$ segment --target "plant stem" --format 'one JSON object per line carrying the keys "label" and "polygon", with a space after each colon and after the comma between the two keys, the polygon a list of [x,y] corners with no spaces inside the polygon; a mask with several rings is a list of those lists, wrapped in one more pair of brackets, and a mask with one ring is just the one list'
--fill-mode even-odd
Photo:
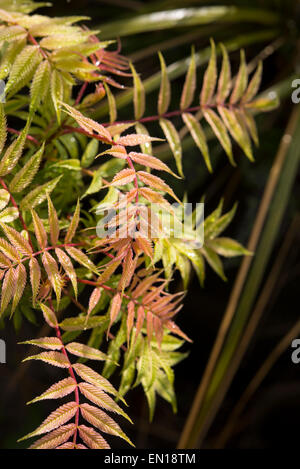
{"label": "plant stem", "polygon": [[[72,364],[70,360],[62,339],[60,329],[58,325],[56,325],[55,329],[57,338],[59,339],[62,345],[62,352],[66,358],[69,364],[69,366],[68,370],[70,375],[73,379],[76,385],[74,392],[75,397],[75,401],[78,407],[76,412],[75,419],[75,426],[76,426],[73,439],[74,449],[76,444],[77,438],[78,427],[79,421],[80,403],[78,387],[78,383],[75,374],[73,370]],[[48,301],[50,307],[54,314],[55,314],[52,301],[50,297]]]}

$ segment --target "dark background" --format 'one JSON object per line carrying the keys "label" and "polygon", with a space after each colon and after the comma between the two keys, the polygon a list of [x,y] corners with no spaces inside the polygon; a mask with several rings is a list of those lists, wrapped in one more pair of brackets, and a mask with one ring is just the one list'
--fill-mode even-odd
{"label": "dark background", "polygon": [[[200,288],[196,278],[192,277],[184,308],[177,318],[178,325],[194,340],[193,344],[186,347],[190,352],[190,356],[176,367],[176,390],[178,401],[178,413],[174,415],[169,405],[159,397],[153,423],[149,424],[146,399],[140,387],[127,394],[128,412],[135,425],[131,427],[122,421],[122,427],[139,448],[175,448],[181,432],[219,327],[241,260],[237,259],[224,261],[228,280],[225,284],[208,268],[204,289]],[[221,197],[225,198],[225,209],[229,210],[235,201],[239,203],[236,218],[225,234],[247,244],[272,163],[293,105],[289,94],[283,98],[279,110],[260,116],[257,121],[260,132],[260,148],[255,152],[256,164],[251,164],[235,149],[239,168],[231,168],[215,141],[212,145],[212,158],[215,171],[212,176],[208,175],[198,150],[191,148],[184,153],[185,183],[175,183],[175,192],[182,194],[187,190],[191,201],[198,201],[206,193],[206,215],[215,209]],[[248,404],[227,445],[231,448],[265,448],[294,447],[298,444],[298,423],[300,416],[300,366],[291,362],[291,347],[283,354]],[[62,376],[61,372],[35,362],[29,366],[20,364],[28,349],[15,343],[36,336],[38,328],[25,320],[17,333],[12,322],[0,334],[7,344],[7,365],[0,365],[0,448],[18,448],[17,439],[37,426],[53,408],[53,402],[44,402],[27,407],[25,403]],[[205,447],[213,447],[218,434],[227,420],[234,405],[258,368],[278,342],[299,318],[299,289],[300,257],[298,232],[282,267],[280,276],[251,345],[205,442]],[[249,1],[230,2],[178,1],[157,3],[159,9],[165,4],[166,8],[220,4],[234,4],[250,7],[258,6],[277,9],[282,15],[281,35],[285,38],[285,44],[265,60],[263,89],[269,88],[293,72],[300,72],[298,62],[299,41],[298,36],[299,19],[296,1]],[[137,14],[139,8],[150,7],[147,1],[98,1],[80,0],[67,2],[62,0],[53,2],[54,6],[42,12],[51,15],[90,15],[95,25]],[[160,43],[177,35],[190,33],[187,27],[126,37],[122,39],[122,54],[129,55],[150,45]],[[269,266],[269,271],[285,238],[288,227],[299,209],[299,179],[298,175]],[[236,24],[217,27],[213,37],[224,40],[241,32],[253,32],[257,26]],[[144,79],[159,69],[158,56],[153,55],[135,64]],[[163,52],[168,65],[190,53],[190,42]],[[183,78],[173,81],[171,109],[177,109],[183,82]],[[267,43],[247,47],[248,61],[257,55]],[[208,36],[192,39],[197,50],[209,46]],[[157,101],[150,96],[147,100],[148,107],[147,116],[151,114]],[[114,447],[128,447],[120,440],[107,438]],[[122,110],[121,116],[132,118],[132,108]],[[238,67],[238,53],[230,55],[234,65]],[[118,376],[114,376],[113,383],[118,384]]]}

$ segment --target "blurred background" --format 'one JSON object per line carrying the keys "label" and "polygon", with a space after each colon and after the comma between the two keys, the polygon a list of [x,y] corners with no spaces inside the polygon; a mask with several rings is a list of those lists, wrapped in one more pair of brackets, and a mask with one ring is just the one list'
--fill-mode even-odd
{"label": "blurred background", "polygon": [[[230,165],[216,141],[212,140],[210,146],[214,173],[210,176],[199,152],[189,137],[183,139],[183,162],[185,177],[184,182],[172,180],[172,187],[180,197],[187,193],[190,201],[198,202],[205,193],[205,215],[213,211],[223,196],[225,212],[238,202],[237,214],[225,234],[247,246],[251,233],[257,222],[266,188],[274,179],[274,171],[279,168],[279,174],[257,243],[259,258],[255,256],[246,280],[251,276],[260,282],[247,290],[243,298],[245,319],[237,320],[234,327],[239,333],[239,344],[247,346],[240,365],[231,378],[202,441],[202,447],[257,448],[294,447],[298,442],[298,421],[300,417],[300,366],[291,361],[291,339],[300,336],[298,296],[299,292],[300,262],[299,170],[300,136],[298,131],[291,132],[292,147],[278,150],[287,125],[299,123],[299,113],[291,99],[293,79],[300,78],[300,2],[296,0],[233,0],[229,1],[177,0],[144,1],[140,0],[61,0],[52,2],[54,6],[39,11],[50,16],[71,15],[86,15],[91,17],[91,27],[101,29],[100,38],[109,39],[120,37],[123,55],[130,57],[143,80],[148,80],[147,115],[156,114],[158,87],[150,80],[159,70],[158,50],[162,51],[172,73],[172,64],[181,64],[190,56],[191,44],[200,53],[209,47],[210,37],[230,45],[233,70],[239,70],[239,48],[245,48],[248,63],[260,57],[265,58],[262,90],[277,92],[280,98],[280,108],[257,117],[260,145],[255,151],[255,164],[250,163],[235,145],[236,169]],[[194,341],[186,346],[189,356],[177,366],[175,386],[178,402],[178,412],[174,415],[170,405],[159,398],[153,422],[149,424],[147,403],[141,386],[127,394],[128,413],[136,425],[130,426],[122,422],[123,429],[139,448],[176,448],[232,292],[243,259],[225,259],[226,283],[208,268],[204,288],[200,288],[197,278],[192,276],[184,307],[177,318],[178,324]],[[43,324],[30,316],[23,322],[22,329],[12,322],[0,334],[7,344],[7,364],[0,366],[0,448],[20,448],[16,440],[36,426],[53,409],[51,401],[28,407],[24,404],[60,377],[61,372],[38,363],[19,365],[28,351],[15,343],[35,336]],[[177,65],[177,72],[172,75],[172,101],[170,109],[178,109],[186,68]],[[119,119],[132,119],[132,104],[120,107]],[[245,339],[245,328],[259,307],[259,320]],[[174,165],[170,151],[163,145],[155,154]],[[94,112],[99,121],[107,121],[107,111],[104,105]],[[206,7],[223,7],[223,13],[214,17]],[[257,381],[249,395],[243,394],[254,377]],[[205,59],[198,69],[198,78],[202,78],[206,63]],[[113,440],[114,447],[128,447],[121,441]],[[164,13],[151,23],[152,14],[159,11]],[[159,136],[157,127],[153,126],[150,134]],[[117,373],[111,381],[118,385]],[[286,341],[277,346],[288,333]],[[235,409],[242,402],[242,410]]]}

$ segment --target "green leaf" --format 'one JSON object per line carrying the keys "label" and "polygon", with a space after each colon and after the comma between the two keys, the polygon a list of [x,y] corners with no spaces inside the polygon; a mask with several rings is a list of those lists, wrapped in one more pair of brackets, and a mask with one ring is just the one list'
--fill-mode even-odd
{"label": "green leaf", "polygon": [[98,270],[97,268],[91,260],[81,251],[76,248],[72,247],[67,247],[66,250],[70,256],[89,270],[97,274],[98,274]]}
{"label": "green leaf", "polygon": [[214,111],[210,109],[207,109],[203,111],[204,116],[208,123],[211,127],[214,133],[220,142],[226,153],[232,165],[234,166],[236,165],[233,158],[231,142],[229,137],[225,126],[221,120]]}
{"label": "green leaf", "polygon": [[74,214],[72,218],[67,232],[65,238],[65,243],[70,243],[72,240],[77,230],[80,219],[80,203],[78,199],[77,201],[76,208]]}
{"label": "green leaf", "polygon": [[[153,154],[152,145],[151,141],[148,142],[139,144],[141,145],[140,146],[142,153],[151,155]],[[137,134],[140,134],[149,135],[149,133],[146,127],[142,124],[138,122],[137,122],[135,126],[135,127]]]}
{"label": "green leaf", "polygon": [[184,122],[188,128],[192,136],[194,141],[201,152],[209,172],[213,172],[210,159],[208,147],[205,134],[200,124],[195,117],[195,116],[189,113],[183,113],[182,117]]}
{"label": "green leaf", "polygon": [[256,71],[251,81],[250,82],[245,94],[244,95],[241,102],[246,103],[252,101],[253,97],[254,99],[257,94],[261,83],[263,68],[263,66],[262,61],[260,61]]}
{"label": "green leaf", "polygon": [[0,105],[0,153],[2,153],[6,140],[7,136],[6,123],[6,118],[3,104],[1,102]]}
{"label": "green leaf", "polygon": [[143,117],[145,110],[145,92],[143,84],[132,63],[130,61],[130,65],[133,76],[134,89],[134,93],[133,97],[134,107],[135,119],[138,120]]}
{"label": "green leaf", "polygon": [[102,173],[101,168],[97,169],[99,170],[94,171],[92,181],[88,188],[81,198],[82,199],[87,196],[91,194],[93,194],[99,192],[99,191],[103,185],[101,173]]}
{"label": "green leaf", "polygon": [[237,206],[237,204],[235,204],[232,209],[228,213],[223,215],[222,217],[218,218],[212,223],[210,223],[207,227],[206,221],[208,220],[205,220],[205,238],[212,239],[216,238],[216,237],[226,229],[231,222],[236,212]]}
{"label": "green leaf", "polygon": [[31,96],[30,105],[30,114],[33,114],[40,104],[44,99],[46,95],[50,85],[50,75],[51,77],[50,66],[48,60],[44,60],[38,67],[35,73],[31,84],[30,91],[30,98]]}
{"label": "green leaf", "polygon": [[3,27],[0,31],[0,42],[2,43],[5,41],[9,42],[18,39],[18,40],[26,37],[27,33],[25,29],[17,25],[13,26],[9,26]]}
{"label": "green leaf", "polygon": [[18,218],[19,214],[19,212],[17,208],[15,207],[11,207],[7,208],[1,212],[0,213],[0,222],[5,223],[10,223]]}
{"label": "green leaf", "polygon": [[222,43],[221,46],[223,58],[223,59],[221,72],[218,84],[218,87],[217,102],[221,104],[224,103],[230,92],[232,84],[231,79],[231,67],[227,51],[224,45]]}
{"label": "green leaf", "polygon": [[271,111],[275,109],[279,106],[279,99],[277,94],[271,92],[269,96],[269,97],[258,98],[258,99],[246,104],[246,108],[250,109],[257,112],[267,112]]}
{"label": "green leaf", "polygon": [[245,248],[239,243],[236,241],[232,239],[223,237],[224,238],[220,237],[209,242],[209,247],[213,250],[218,254],[225,257],[232,257],[246,255],[252,255],[252,253]]}
{"label": "green leaf", "polygon": [[201,106],[205,106],[211,103],[212,97],[213,97],[217,81],[216,53],[214,41],[211,39],[211,56],[208,67],[204,76],[203,85],[200,97],[200,102]]}
{"label": "green leaf", "polygon": [[240,123],[240,119],[238,115],[234,110],[221,106],[219,106],[218,109],[219,113],[224,121],[227,128],[234,139],[239,145],[242,149],[247,157],[251,162],[254,162],[253,152],[252,151],[251,142],[247,131]]}
{"label": "green leaf", "polygon": [[78,317],[73,317],[65,319],[59,324],[59,327],[65,331],[79,331],[81,330],[92,329],[100,326],[104,324],[103,323],[107,322],[107,326],[109,322],[105,316],[89,316],[87,319],[87,316],[80,316]]}
{"label": "green leaf", "polygon": [[161,82],[158,101],[158,114],[161,115],[165,113],[168,109],[170,103],[171,95],[171,88],[166,66],[164,59],[161,53],[159,52],[159,56],[161,68]]}
{"label": "green leaf", "polygon": [[10,183],[9,188],[11,192],[20,192],[25,188],[31,183],[39,168],[42,157],[44,150],[44,142],[41,147],[28,161],[23,167],[14,177]]}
{"label": "green leaf", "polygon": [[187,72],[183,89],[181,97],[180,105],[180,109],[183,110],[187,109],[191,104],[193,100],[196,87],[196,70],[195,51],[193,46],[191,56],[189,67]]}
{"label": "green leaf", "polygon": [[16,58],[14,62],[10,71],[9,78],[6,87],[6,92],[7,96],[11,96],[16,93],[26,85],[27,85],[32,78],[37,67],[41,60],[41,55],[39,51],[39,47],[34,45],[29,45],[24,48]]}
{"label": "green leaf", "polygon": [[20,52],[24,47],[25,45],[25,37],[22,39],[17,39],[10,43],[4,54],[1,59],[0,70],[0,79],[5,79],[8,75],[12,66]]}
{"label": "green leaf", "polygon": [[54,164],[53,166],[56,167],[70,170],[71,171],[81,171],[80,161],[78,159],[74,158],[75,159],[70,158],[70,159],[60,161]]}
{"label": "green leaf", "polygon": [[247,88],[248,82],[248,75],[247,66],[245,58],[245,53],[242,49],[240,53],[241,57],[241,61],[239,70],[234,89],[230,98],[230,104],[233,105],[237,103],[243,96]]}
{"label": "green leaf", "polygon": [[99,141],[96,139],[91,139],[87,145],[82,156],[81,161],[81,166],[84,168],[88,168],[93,162],[95,158],[98,153],[99,145]]}
{"label": "green leaf", "polygon": [[158,121],[164,133],[169,144],[175,159],[177,168],[180,175],[183,177],[182,162],[182,153],[181,140],[179,135],[176,129],[171,121],[167,119],[162,118]]}
{"label": "green leaf", "polygon": [[28,122],[25,127],[21,133],[18,137],[7,149],[0,163],[0,176],[4,176],[10,173],[16,165],[22,153],[26,139],[27,134],[29,125]]}
{"label": "green leaf", "polygon": [[200,250],[202,251],[202,252],[207,261],[214,271],[225,281],[227,280],[226,276],[225,276],[222,263],[219,257],[213,250],[206,246]]}
{"label": "green leaf", "polygon": [[63,99],[64,90],[63,86],[63,82],[61,74],[56,70],[54,69],[51,74],[51,80],[50,84],[51,88],[51,94],[52,100],[56,114],[58,122],[59,126],[60,125],[61,119],[61,112],[60,103]]}
{"label": "green leaf", "polygon": [[47,194],[50,194],[54,189],[58,183],[62,176],[58,176],[58,177],[48,182],[43,185],[37,187],[27,194],[21,202],[20,207],[23,210],[29,210],[35,207],[45,201],[47,197]]}
{"label": "green leaf", "polygon": [[117,111],[116,104],[114,96],[111,91],[108,85],[104,82],[104,86],[105,88],[108,101],[109,108],[110,122],[112,123],[116,121],[117,117]]}

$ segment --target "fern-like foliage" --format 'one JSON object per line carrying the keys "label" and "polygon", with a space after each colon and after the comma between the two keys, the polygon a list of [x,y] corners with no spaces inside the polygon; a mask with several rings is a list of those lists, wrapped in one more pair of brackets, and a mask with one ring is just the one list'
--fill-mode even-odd
{"label": "fern-like foliage", "polygon": [[[74,400],[59,407],[34,431],[24,438],[44,435],[31,448],[97,449],[109,447],[101,433],[116,435],[131,443],[115,421],[105,413],[106,409],[129,418],[112,398],[121,399],[134,386],[141,385],[147,397],[152,419],[157,395],[170,402],[175,412],[174,368],[187,354],[178,350],[191,339],[176,324],[176,315],[181,309],[184,292],[171,293],[174,270],[179,270],[186,290],[192,265],[203,286],[205,275],[205,261],[225,280],[225,275],[220,256],[250,255],[239,243],[221,235],[233,218],[236,207],[222,216],[222,203],[201,224],[205,240],[200,248],[188,238],[179,239],[171,233],[164,237],[166,216],[174,225],[183,223],[180,199],[164,180],[163,173],[179,178],[183,176],[181,138],[172,121],[173,116],[180,116],[202,153],[208,169],[212,170],[207,140],[207,126],[211,129],[234,165],[230,134],[252,162],[251,139],[257,144],[257,134],[252,111],[271,109],[273,102],[255,100],[263,70],[260,63],[250,83],[243,51],[238,76],[232,81],[228,54],[222,45],[223,65],[218,77],[216,48],[213,42],[211,57],[201,88],[199,105],[192,107],[196,88],[196,61],[193,53],[180,102],[180,110],[169,111],[171,88],[164,59],[159,54],[162,77],[158,100],[158,115],[145,117],[146,98],[142,81],[133,65],[117,51],[107,50],[112,41],[100,42],[97,32],[80,25],[84,17],[51,18],[29,13],[46,4],[20,0],[13,2],[0,0],[0,79],[6,79],[6,102],[0,105],[0,270],[1,288],[0,317],[2,322],[12,316],[17,328],[24,317],[34,323],[40,313],[56,335],[25,342],[45,350],[24,360],[39,360],[66,370],[70,376],[54,384],[33,402],[64,397],[73,393]],[[117,122],[117,107],[112,88],[123,88],[116,80],[128,75],[132,76],[134,91],[134,120]],[[177,175],[158,157],[151,143],[162,140],[149,135],[145,124],[157,120],[177,162]],[[109,104],[109,122],[97,122],[89,117],[94,105],[105,97]],[[102,376],[81,362],[72,363],[69,356],[104,361]],[[108,380],[120,364],[121,376],[119,391],[115,390]],[[105,219],[108,205],[115,210],[113,217]],[[88,338],[87,344],[77,341],[83,332]],[[97,229],[100,223],[105,233],[99,237]],[[196,216],[192,214],[192,231],[196,225]],[[151,205],[158,207],[158,213],[152,214]],[[114,226],[114,237],[109,234]],[[207,123],[202,129],[201,120]]]}
{"label": "fern-like foliage", "polygon": [[[142,83],[132,64],[134,84],[134,108],[138,131],[147,132],[147,123],[157,120],[170,147],[174,156],[179,174],[183,176],[181,141],[186,129],[191,135],[202,155],[208,170],[212,172],[212,167],[207,135],[202,122],[209,127],[223,148],[231,164],[235,166],[230,136],[238,144],[250,161],[254,161],[252,146],[252,141],[258,146],[258,134],[253,114],[259,111],[268,111],[279,105],[277,99],[255,99],[260,87],[262,75],[262,61],[258,65],[256,70],[250,80],[244,50],[241,51],[240,67],[236,78],[232,78],[232,69],[226,48],[221,43],[220,48],[223,58],[221,70],[218,75],[216,45],[211,39],[211,57],[206,71],[204,75],[197,105],[194,104],[197,87],[197,69],[194,51],[193,49],[189,66],[181,96],[179,110],[169,110],[171,99],[171,84],[168,77],[167,68],[163,56],[159,52],[159,57],[161,68],[161,82],[158,99],[157,116],[143,117],[146,109],[145,102],[145,91]],[[184,126],[179,132],[175,127],[171,118],[181,116]]]}
{"label": "fern-like foliage", "polygon": [[[56,330],[56,337],[45,337],[24,342],[47,350],[33,356],[28,357],[23,361],[32,360],[40,360],[54,366],[68,370],[70,377],[62,380],[53,385],[41,395],[29,402],[33,403],[47,399],[58,399],[74,393],[75,400],[62,405],[52,412],[38,428],[24,437],[20,441],[47,433],[32,445],[29,449],[88,449],[107,449],[111,447],[94,427],[104,433],[119,436],[132,444],[119,426],[103,409],[122,415],[130,421],[129,417],[109,395],[118,396],[117,392],[108,381],[85,365],[71,363],[69,354],[87,359],[98,360],[105,360],[106,356],[98,350],[83,344],[73,342],[65,346],[62,340],[56,316],[52,308],[40,303],[46,323]],[[80,414],[85,421],[94,426],[79,425]],[[85,398],[94,405],[80,402],[80,396]],[[85,445],[77,442],[78,432]],[[67,423],[74,417],[74,423]],[[79,377],[84,380],[79,382]]]}

